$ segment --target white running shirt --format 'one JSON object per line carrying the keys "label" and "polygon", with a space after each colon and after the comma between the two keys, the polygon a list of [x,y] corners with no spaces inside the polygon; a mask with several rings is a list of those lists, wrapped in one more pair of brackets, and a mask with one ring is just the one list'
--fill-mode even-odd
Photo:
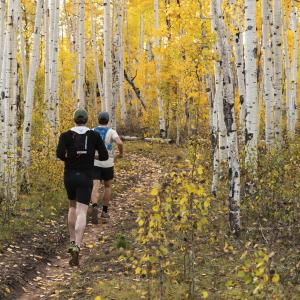
{"label": "white running shirt", "polygon": [[[112,150],[108,150],[108,154],[109,156],[108,160],[104,161],[94,160],[94,166],[104,168],[109,168],[114,166],[114,153],[113,148]],[[117,132],[113,129],[111,127],[107,132],[104,143],[105,143],[105,147],[106,146],[110,144],[113,144],[115,141],[119,136]],[[105,126],[101,125],[97,127],[107,128],[109,126]],[[98,154],[99,153],[96,153],[96,157]],[[94,127],[93,131],[95,129]]]}

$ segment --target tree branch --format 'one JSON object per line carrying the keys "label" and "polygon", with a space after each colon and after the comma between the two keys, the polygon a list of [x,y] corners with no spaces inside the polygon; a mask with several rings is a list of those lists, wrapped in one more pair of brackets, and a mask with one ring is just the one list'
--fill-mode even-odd
{"label": "tree branch", "polygon": [[126,72],[126,70],[124,70],[124,75],[126,80],[130,85],[135,93],[137,97],[140,101],[145,111],[146,111],[146,105],[142,96],[141,93],[140,89],[137,87],[136,86],[134,82],[134,79],[131,80]]}

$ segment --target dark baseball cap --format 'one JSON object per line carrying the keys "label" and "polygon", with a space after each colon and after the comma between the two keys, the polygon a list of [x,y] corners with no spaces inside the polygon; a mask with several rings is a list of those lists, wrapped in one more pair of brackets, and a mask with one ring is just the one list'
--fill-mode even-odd
{"label": "dark baseball cap", "polygon": [[88,114],[86,110],[81,108],[78,108],[74,113],[74,119],[75,123],[84,124],[87,122],[88,118]]}
{"label": "dark baseball cap", "polygon": [[107,112],[100,112],[98,115],[98,121],[101,122],[108,122],[109,120],[109,113]]}

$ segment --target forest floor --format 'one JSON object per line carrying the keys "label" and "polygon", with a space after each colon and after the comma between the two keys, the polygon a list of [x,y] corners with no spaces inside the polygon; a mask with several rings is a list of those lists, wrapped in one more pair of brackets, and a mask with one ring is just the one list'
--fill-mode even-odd
{"label": "forest floor", "polygon": [[[84,238],[79,267],[70,268],[68,264],[69,257],[66,252],[68,244],[68,237],[66,225],[66,200],[64,207],[56,209],[49,205],[50,213],[44,221],[38,220],[35,225],[36,231],[32,230],[17,236],[0,249],[0,299],[76,299],[119,300],[158,299],[160,281],[137,275],[122,258],[131,255],[132,251],[138,252],[142,250],[136,242],[134,230],[139,227],[136,221],[139,210],[149,211],[150,200],[149,193],[152,187],[165,181],[165,174],[170,173],[172,162],[183,159],[187,153],[187,148],[177,148],[171,145],[156,145],[141,143],[128,143],[125,148],[128,152],[124,159],[117,161],[113,200],[111,207],[111,220],[109,224],[93,225],[89,223]],[[264,162],[265,166],[257,187],[257,193],[248,197],[243,197],[242,208],[242,221],[243,229],[239,238],[232,236],[228,227],[227,186],[226,181],[221,182],[218,197],[212,201],[208,217],[209,223],[206,230],[199,233],[196,255],[197,264],[195,269],[196,285],[196,299],[300,299],[300,238],[300,230],[298,218],[300,212],[299,193],[300,184],[299,151],[297,147],[293,150],[284,150],[276,160],[272,157],[268,158],[273,163]],[[189,280],[181,278],[175,282],[164,282],[165,299],[179,300],[188,299]],[[208,184],[210,171],[209,151],[206,156],[202,154],[201,161]],[[178,257],[178,269],[182,269],[182,257]],[[203,151],[208,148],[204,144]],[[178,171],[184,168],[179,166]]]}
{"label": "forest floor", "polygon": [[[113,199],[110,212],[111,218],[109,224],[92,225],[89,221],[84,237],[81,254],[80,267],[71,268],[68,263],[69,257],[66,251],[68,244],[66,228],[66,211],[63,216],[55,218],[48,224],[37,223],[36,226],[47,227],[47,231],[28,235],[22,235],[5,247],[0,255],[0,265],[2,269],[0,277],[0,287],[2,291],[2,299],[47,299],[51,298],[62,299],[63,295],[59,295],[64,290],[59,287],[62,283],[65,287],[70,287],[72,280],[83,266],[97,258],[96,270],[102,270],[98,277],[103,279],[118,275],[120,271],[114,262],[129,242],[126,237],[135,223],[137,210],[141,204],[140,200],[146,198],[152,186],[160,181],[162,176],[162,167],[154,160],[135,153],[125,154],[125,158],[119,161]],[[74,297],[82,298],[75,292]],[[88,288],[88,284],[84,281],[83,285]],[[91,294],[87,288],[87,294]],[[88,277],[84,280],[89,281]]]}

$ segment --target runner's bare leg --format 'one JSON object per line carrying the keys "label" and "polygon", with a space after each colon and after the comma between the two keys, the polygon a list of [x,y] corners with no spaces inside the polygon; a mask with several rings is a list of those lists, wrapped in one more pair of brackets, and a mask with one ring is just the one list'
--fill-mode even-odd
{"label": "runner's bare leg", "polygon": [[104,181],[104,189],[103,202],[103,206],[109,206],[112,190],[112,180],[107,180],[109,181]]}
{"label": "runner's bare leg", "polygon": [[93,188],[91,198],[93,204],[97,204],[99,200],[100,196],[100,180],[93,180]]}
{"label": "runner's bare leg", "polygon": [[75,243],[80,247],[83,235],[85,230],[86,224],[86,219],[88,207],[88,205],[80,203],[77,203],[76,210],[76,215],[75,234]]}
{"label": "runner's bare leg", "polygon": [[70,237],[70,241],[75,241],[75,232],[76,214],[76,201],[74,200],[69,200],[69,204],[68,221],[68,226]]}

